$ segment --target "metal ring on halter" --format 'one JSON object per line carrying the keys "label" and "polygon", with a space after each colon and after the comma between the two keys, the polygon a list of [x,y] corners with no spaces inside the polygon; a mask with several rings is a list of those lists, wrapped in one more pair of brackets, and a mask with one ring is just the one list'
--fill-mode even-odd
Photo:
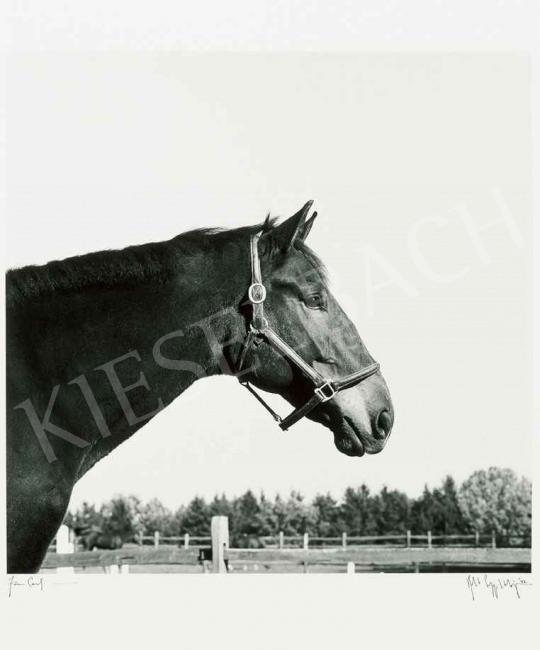
{"label": "metal ring on halter", "polygon": [[[248,297],[250,301],[254,304],[260,304],[264,302],[266,298],[266,289],[264,285],[260,282],[256,282],[251,284],[248,290]],[[256,292],[260,292],[259,297],[256,296]]]}

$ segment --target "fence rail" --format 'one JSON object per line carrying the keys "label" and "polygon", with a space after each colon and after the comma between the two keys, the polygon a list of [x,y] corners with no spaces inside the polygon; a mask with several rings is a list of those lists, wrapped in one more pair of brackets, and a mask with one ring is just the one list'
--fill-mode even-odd
{"label": "fence rail", "polygon": [[[432,535],[430,531],[423,535],[412,535],[410,531],[400,535],[349,537],[344,533],[339,537],[310,537],[308,532],[301,536],[285,536],[282,531],[276,536],[264,538],[267,544],[265,548],[245,549],[229,547],[228,517],[214,516],[211,523],[211,536],[192,537],[188,535],[164,537],[157,532],[151,536],[139,536],[137,545],[132,544],[120,549],[103,551],[77,551],[74,537],[66,526],[60,526],[56,541],[56,552],[48,552],[43,565],[43,570],[70,573],[76,571],[101,570],[107,573],[129,573],[131,565],[134,570],[153,571],[157,568],[182,572],[275,571],[331,572],[380,571],[468,571],[481,570],[530,571],[530,548],[496,548],[494,535]],[[465,541],[474,540],[474,544],[458,544],[456,540]],[[482,540],[487,537],[489,543],[482,545]],[[444,541],[444,545],[434,543],[440,540]],[[296,545],[285,548],[285,543]]]}
{"label": "fence rail", "polygon": [[138,536],[135,538],[137,543],[141,546],[150,545],[157,547],[161,545],[170,545],[183,546],[184,548],[195,547],[212,542],[211,541],[211,536],[193,536],[186,534],[179,536],[164,536],[157,530],[152,536]]}
{"label": "fence rail", "polygon": [[[400,534],[355,536],[344,533],[340,536],[313,536],[306,533],[302,535],[286,535],[281,531],[276,535],[257,537],[264,548],[290,549],[299,548],[343,548],[372,545],[378,546],[415,547],[451,546],[456,547],[462,546],[471,547],[503,547],[530,548],[531,540],[529,536],[523,535],[502,535],[473,533],[469,534],[432,534],[430,530],[423,534],[414,534],[410,531]],[[186,548],[197,548],[211,544],[212,536],[193,536],[188,533],[176,536],[165,536],[156,530],[153,535],[136,535],[135,541],[140,547],[151,546],[156,548],[162,546],[174,546]],[[49,548],[50,553],[56,551],[56,539]]]}
{"label": "fence rail", "polygon": [[[530,571],[530,549],[456,548],[384,548],[352,547],[347,549],[245,549],[225,548],[223,557],[227,571],[235,573],[242,572],[328,572],[383,571],[394,572],[436,570],[441,571],[463,570],[470,571],[484,571],[489,567],[499,571]],[[211,558],[202,557],[196,548],[187,549],[164,545],[158,548],[146,547],[101,551],[85,551],[68,554],[48,553],[42,566],[45,572],[66,569],[88,572],[101,571],[107,573],[152,572],[156,569],[185,573],[216,571]]]}
{"label": "fence rail", "polygon": [[481,534],[477,532],[470,534],[442,534],[434,535],[430,530],[423,534],[414,534],[410,531],[400,534],[353,536],[344,533],[339,537],[310,536],[306,533],[302,535],[291,535],[287,536],[280,532],[278,535],[264,536],[259,538],[265,547],[272,548],[304,548],[325,546],[346,548],[350,546],[375,545],[394,545],[403,547],[422,546],[429,548],[442,545],[453,546],[500,547],[530,547],[531,541],[529,536],[519,535],[509,535]]}

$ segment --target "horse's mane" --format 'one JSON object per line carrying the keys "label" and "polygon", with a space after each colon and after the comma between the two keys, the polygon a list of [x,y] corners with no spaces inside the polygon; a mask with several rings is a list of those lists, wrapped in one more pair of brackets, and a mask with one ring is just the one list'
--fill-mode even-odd
{"label": "horse's mane", "polygon": [[[217,238],[223,242],[232,241],[243,235],[247,237],[256,232],[270,233],[274,227],[276,219],[268,216],[262,224],[234,229],[210,228],[197,229],[184,233],[166,241],[132,246],[116,250],[107,250],[75,256],[41,265],[32,265],[8,270],[6,274],[6,303],[9,308],[38,298],[61,292],[66,292],[95,287],[133,286],[149,281],[165,282],[177,273],[186,257],[210,249]],[[317,256],[301,242],[298,247],[311,262],[324,273],[324,266]]]}

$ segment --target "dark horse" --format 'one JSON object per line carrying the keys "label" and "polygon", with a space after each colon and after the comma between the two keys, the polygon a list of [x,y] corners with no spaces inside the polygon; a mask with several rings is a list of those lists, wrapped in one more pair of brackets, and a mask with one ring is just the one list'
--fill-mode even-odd
{"label": "dark horse", "polygon": [[119,535],[104,531],[100,527],[94,526],[75,526],[73,529],[78,541],[85,550],[91,551],[95,548],[100,549],[114,550],[122,548],[124,539]]}
{"label": "dark horse", "polygon": [[[254,308],[246,299],[251,280],[250,242],[254,233],[261,232],[258,244],[262,274],[267,291],[265,315],[269,324],[310,366],[327,377],[340,377],[374,363],[359,335],[328,289],[322,264],[304,242],[316,214],[307,219],[312,202],[279,225],[267,218],[261,225],[230,230],[198,230],[180,235],[168,241],[95,253],[7,272],[7,547],[9,572],[37,572],[67,509],[73,486],[91,467],[139,429],[197,379],[216,374],[234,374]],[[353,457],[382,451],[394,421],[389,391],[379,371],[366,380],[312,409],[307,417],[331,429],[337,449]],[[297,408],[313,396],[313,386],[289,359],[263,340],[251,345],[243,377],[262,390],[278,393]]]}

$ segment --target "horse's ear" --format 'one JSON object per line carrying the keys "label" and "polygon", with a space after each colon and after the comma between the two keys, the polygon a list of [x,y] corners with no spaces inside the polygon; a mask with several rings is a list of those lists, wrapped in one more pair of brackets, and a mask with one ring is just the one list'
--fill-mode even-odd
{"label": "horse's ear", "polygon": [[272,238],[281,250],[285,252],[291,249],[297,239],[303,240],[311,227],[309,223],[313,221],[313,217],[306,223],[306,218],[314,201],[310,200],[295,214],[287,219],[279,225],[274,228],[272,232]]}
{"label": "horse's ear", "polygon": [[297,238],[303,242],[309,234],[318,213],[315,211],[309,219],[305,223],[298,235]]}

